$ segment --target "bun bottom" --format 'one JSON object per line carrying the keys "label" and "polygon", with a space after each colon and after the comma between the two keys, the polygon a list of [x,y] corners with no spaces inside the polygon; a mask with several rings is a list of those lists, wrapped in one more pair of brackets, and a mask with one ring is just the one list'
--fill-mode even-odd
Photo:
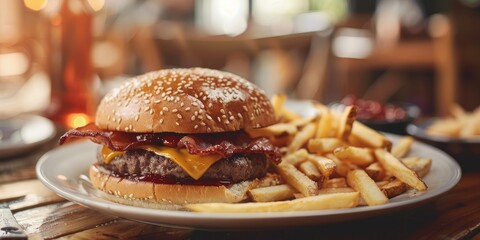
{"label": "bun bottom", "polygon": [[247,191],[259,184],[259,180],[245,181],[228,186],[212,186],[192,185],[170,184],[160,184],[151,182],[137,181],[127,179],[113,176],[99,169],[96,165],[92,165],[89,171],[89,175],[92,185],[96,188],[106,193],[104,197],[112,201],[124,204],[143,207],[166,209],[180,209],[182,205],[192,203],[220,202],[225,203],[233,203],[242,201],[247,198]]}

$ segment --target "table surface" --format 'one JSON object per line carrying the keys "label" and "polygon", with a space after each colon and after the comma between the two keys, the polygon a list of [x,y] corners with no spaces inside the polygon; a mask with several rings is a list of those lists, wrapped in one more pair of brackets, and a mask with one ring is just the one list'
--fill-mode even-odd
{"label": "table surface", "polygon": [[421,206],[386,215],[340,223],[287,229],[269,229],[258,231],[251,231],[231,232],[195,230],[156,226],[140,223],[100,213],[68,201],[60,197],[42,185],[36,178],[34,168],[39,157],[56,146],[55,140],[24,156],[9,159],[0,159],[0,207],[10,207],[16,220],[24,229],[30,239],[50,239],[54,238],[77,239],[133,239],[137,238],[148,239],[290,239],[294,238],[311,239],[451,239],[480,239],[480,169],[463,168],[463,177],[455,188],[431,202],[425,204]]}

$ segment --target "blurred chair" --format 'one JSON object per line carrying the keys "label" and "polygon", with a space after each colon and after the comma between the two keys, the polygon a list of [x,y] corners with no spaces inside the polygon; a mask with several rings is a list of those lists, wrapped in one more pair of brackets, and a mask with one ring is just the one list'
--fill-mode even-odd
{"label": "blurred chair", "polygon": [[330,68],[331,50],[331,30],[327,30],[322,32],[317,32],[313,37],[309,52],[304,65],[304,70],[299,82],[295,90],[295,96],[302,99],[313,99],[322,101],[326,101],[326,93],[328,74]]}
{"label": "blurred chair", "polygon": [[[278,36],[247,32],[238,36],[226,36],[222,35],[214,36],[199,32],[186,26],[176,25],[167,27],[160,24],[159,28],[166,29],[167,32],[159,33],[156,40],[162,60],[166,66],[187,67],[203,67],[226,70],[237,74],[262,85],[261,81],[269,81],[266,92],[285,92],[295,87],[302,72],[303,60],[299,65],[295,54],[302,55],[308,54],[312,42],[312,38],[316,32],[310,32],[292,33]],[[264,69],[272,67],[265,76]],[[258,71],[261,64],[266,64],[261,67],[260,72]]]}
{"label": "blurred chair", "polygon": [[[399,40],[394,44],[382,47],[375,46],[370,54],[361,59],[337,57],[336,62],[338,68],[339,78],[344,94],[353,94],[380,101],[386,101],[396,91],[397,91],[402,83],[399,79],[394,77],[397,70],[408,69],[433,69],[435,74],[434,85],[434,105],[436,114],[441,115],[446,115],[450,106],[455,103],[457,95],[457,71],[456,60],[454,52],[453,31],[451,22],[446,15],[435,15],[430,18],[428,27],[429,37],[420,39],[408,40]],[[367,74],[378,69],[388,69],[383,78],[378,79],[372,86],[366,86],[364,81]]]}

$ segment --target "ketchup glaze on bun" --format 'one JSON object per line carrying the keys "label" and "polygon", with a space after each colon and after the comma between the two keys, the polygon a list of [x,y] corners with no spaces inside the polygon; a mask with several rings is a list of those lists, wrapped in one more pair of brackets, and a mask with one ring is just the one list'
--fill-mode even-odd
{"label": "ketchup glaze on bun", "polygon": [[187,203],[212,202],[238,202],[245,199],[246,191],[253,186],[255,180],[266,176],[270,163],[279,163],[281,151],[265,138],[252,138],[243,130],[266,127],[276,122],[273,107],[263,91],[251,83],[236,75],[215,70],[196,68],[190,69],[171,69],[152,72],[130,79],[119,87],[109,92],[103,99],[98,107],[95,122],[67,132],[60,138],[60,145],[74,138],[87,138],[96,143],[100,144],[96,162],[90,167],[89,176],[94,187],[105,192],[108,199],[125,204],[148,207],[163,208],[167,205],[181,205]]}

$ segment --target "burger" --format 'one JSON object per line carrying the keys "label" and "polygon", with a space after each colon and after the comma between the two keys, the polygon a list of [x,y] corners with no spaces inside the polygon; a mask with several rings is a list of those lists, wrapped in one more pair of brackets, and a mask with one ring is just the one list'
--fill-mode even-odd
{"label": "burger", "polygon": [[165,208],[165,206],[178,206],[188,203],[217,202],[240,202],[246,198],[246,192],[268,174],[271,163],[278,163],[280,159],[280,151],[265,137],[252,138],[245,131],[249,129],[266,127],[276,122],[274,111],[270,102],[262,90],[246,80],[233,74],[220,71],[200,68],[190,69],[170,69],[151,72],[128,80],[119,87],[107,93],[98,106],[94,123],[68,131],[60,139],[61,145],[75,138],[87,138],[100,145],[98,149],[97,158],[89,169],[89,176],[93,187],[107,193],[102,195],[111,200],[126,204],[146,207]]}

